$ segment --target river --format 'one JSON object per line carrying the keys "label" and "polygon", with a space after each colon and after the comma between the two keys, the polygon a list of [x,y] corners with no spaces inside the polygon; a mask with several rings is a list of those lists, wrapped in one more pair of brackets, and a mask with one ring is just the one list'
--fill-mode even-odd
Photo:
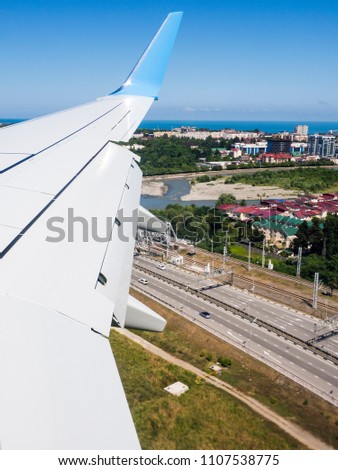
{"label": "river", "polygon": [[[141,205],[148,209],[161,209],[165,208],[168,204],[179,204],[185,206],[191,205],[202,206],[214,207],[216,200],[205,200],[183,201],[180,200],[180,197],[189,193],[190,191],[190,186],[188,180],[184,178],[179,178],[175,179],[163,179],[164,184],[168,187],[166,194],[162,196],[153,196],[141,195]],[[259,200],[246,200],[247,205],[255,205],[259,204]]]}
{"label": "river", "polygon": [[194,204],[197,206],[201,206],[205,205],[210,207],[214,207],[215,201],[206,200],[186,201],[181,201],[180,197],[189,193],[190,191],[190,186],[188,180],[181,178],[175,179],[163,179],[164,184],[168,187],[166,194],[162,196],[151,196],[141,195],[141,205],[148,209],[161,209],[165,208],[169,204],[174,204],[178,203],[182,205],[189,205]]}

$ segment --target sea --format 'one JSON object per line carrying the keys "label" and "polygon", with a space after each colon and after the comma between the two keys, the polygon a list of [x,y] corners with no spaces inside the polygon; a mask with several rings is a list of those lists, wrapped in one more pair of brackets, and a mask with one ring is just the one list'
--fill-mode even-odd
{"label": "sea", "polygon": [[338,121],[263,121],[218,121],[174,120],[146,120],[148,119],[142,121],[139,127],[140,129],[163,130],[171,130],[183,126],[187,126],[200,128],[211,130],[233,129],[243,131],[250,131],[256,129],[269,134],[272,133],[276,133],[285,131],[290,132],[294,131],[295,126],[300,125],[308,125],[309,129],[309,134],[320,133],[324,133],[338,130]]}
{"label": "sea", "polygon": [[[227,121],[223,120],[219,121],[173,120],[150,120],[146,119],[141,122],[139,129],[164,130],[171,130],[183,126],[198,127],[196,128],[214,130],[231,129],[243,131],[250,131],[256,129],[269,134],[272,133],[276,133],[285,131],[290,132],[294,131],[295,126],[302,124],[303,125],[308,125],[309,129],[309,134],[320,133],[325,133],[331,131],[338,131],[338,121],[307,121],[303,120],[293,121]],[[12,124],[24,121],[23,119],[16,119],[0,118],[0,123]]]}

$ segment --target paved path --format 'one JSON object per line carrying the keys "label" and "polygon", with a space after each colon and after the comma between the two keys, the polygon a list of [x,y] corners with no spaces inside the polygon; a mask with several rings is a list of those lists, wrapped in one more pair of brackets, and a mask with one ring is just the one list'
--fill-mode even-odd
{"label": "paved path", "polygon": [[173,356],[135,334],[125,329],[118,328],[114,328],[114,330],[142,346],[146,350],[162,358],[167,361],[193,373],[202,378],[207,382],[225,391],[247,405],[254,411],[275,424],[284,431],[310,449],[317,450],[332,450],[333,448],[297,425],[280,416],[253,398],[246,395],[230,385],[213,376],[211,376],[190,364]]}

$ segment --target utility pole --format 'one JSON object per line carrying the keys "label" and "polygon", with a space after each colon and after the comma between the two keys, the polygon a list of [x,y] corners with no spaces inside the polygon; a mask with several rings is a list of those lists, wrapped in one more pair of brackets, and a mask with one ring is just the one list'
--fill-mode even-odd
{"label": "utility pole", "polygon": [[232,285],[233,287],[234,283],[234,275],[233,268],[231,268],[231,270],[229,274],[230,274],[230,285]]}
{"label": "utility pole", "polygon": [[265,239],[263,240],[262,255],[262,267],[265,267]]}
{"label": "utility pole", "polygon": [[223,250],[223,263],[222,270],[224,274],[225,271],[226,263],[227,251],[227,247],[225,243]]}
{"label": "utility pole", "polygon": [[316,310],[317,308],[318,295],[319,281],[319,273],[315,273],[314,280],[313,300],[313,309]]}
{"label": "utility pole", "polygon": [[150,256],[151,252],[151,242],[148,231],[144,232],[146,233],[146,242],[148,246],[148,256]]}
{"label": "utility pole", "polygon": [[252,270],[251,269],[251,241],[249,241],[248,252],[248,271]]}
{"label": "utility pole", "polygon": [[214,254],[213,256],[214,250],[213,243],[213,239],[211,239],[211,247],[212,259],[211,272],[211,276],[215,275],[214,274]]}
{"label": "utility pole", "polygon": [[170,222],[167,222],[166,225],[167,225],[166,232],[166,257],[167,261],[169,257],[169,244],[170,236],[169,238],[170,230]]}
{"label": "utility pole", "polygon": [[301,272],[301,268],[302,252],[302,247],[299,247],[298,252],[297,263],[297,267],[296,276],[299,277]]}

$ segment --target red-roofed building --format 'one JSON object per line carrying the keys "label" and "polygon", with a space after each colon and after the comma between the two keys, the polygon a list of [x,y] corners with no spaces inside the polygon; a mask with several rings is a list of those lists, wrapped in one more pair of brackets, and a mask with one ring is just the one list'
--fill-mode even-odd
{"label": "red-roofed building", "polygon": [[310,215],[312,217],[320,217],[322,216],[322,212],[320,210],[316,209],[312,209],[305,212]]}
{"label": "red-roofed building", "polygon": [[258,208],[257,206],[240,206],[233,210],[233,217],[237,218],[242,221],[245,221],[249,219],[253,216],[254,216]]}
{"label": "red-roofed building", "polygon": [[237,208],[238,206],[238,204],[223,204],[219,206],[217,206],[217,210],[218,209],[222,211],[226,212],[231,209]]}
{"label": "red-roofed building", "polygon": [[337,200],[338,198],[338,194],[336,193],[324,193],[320,196],[319,200],[323,199],[326,200]]}
{"label": "red-roofed building", "polygon": [[252,220],[256,218],[268,219],[272,216],[279,215],[293,217],[303,220],[310,221],[315,217],[323,219],[329,214],[334,214],[338,215],[338,194],[326,194],[324,198],[320,196],[309,195],[302,197],[289,200],[277,200],[279,199],[264,200],[259,206],[240,206],[236,204],[224,204],[218,207],[218,208],[234,219],[245,221]]}
{"label": "red-roofed building", "polygon": [[275,153],[277,154],[271,153],[266,153],[262,155],[262,162],[265,163],[276,163],[289,162],[293,158],[291,154],[285,153]]}

